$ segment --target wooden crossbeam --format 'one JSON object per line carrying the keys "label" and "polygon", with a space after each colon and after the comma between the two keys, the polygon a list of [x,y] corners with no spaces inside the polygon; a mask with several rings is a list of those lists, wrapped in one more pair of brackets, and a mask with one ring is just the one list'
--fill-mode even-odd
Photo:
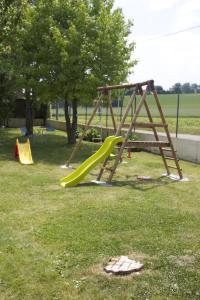
{"label": "wooden crossbeam", "polygon": [[[179,169],[175,166],[168,165],[169,168],[176,169],[178,170]],[[181,167],[180,170],[182,171]]]}
{"label": "wooden crossbeam", "polygon": [[110,90],[119,89],[123,89],[123,88],[127,89],[134,88],[140,86],[140,87],[150,85],[148,86],[154,87],[154,80],[148,80],[150,81],[146,81],[138,83],[131,84],[115,85],[109,86],[99,87],[98,86],[97,91],[105,91],[103,92]]}

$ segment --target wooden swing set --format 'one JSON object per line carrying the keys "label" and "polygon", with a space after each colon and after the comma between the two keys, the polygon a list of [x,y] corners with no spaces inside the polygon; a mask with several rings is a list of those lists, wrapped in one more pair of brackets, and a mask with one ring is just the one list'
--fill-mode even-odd
{"label": "wooden swing set", "polygon": [[[107,167],[109,158],[106,159],[101,166],[100,171],[97,177],[97,182],[100,182],[102,176],[105,170],[110,172],[107,181],[108,185],[112,180],[122,156],[124,150],[133,148],[158,147],[161,156],[165,167],[167,176],[171,175],[170,169],[176,169],[179,179],[183,179],[182,170],[179,165],[179,161],[176,154],[168,128],[161,106],[154,84],[153,79],[148,81],[132,84],[116,85],[101,87],[97,87],[98,95],[93,112],[86,125],[80,138],[66,164],[68,168],[78,150],[85,136],[88,129],[102,102],[103,97],[107,96],[108,106],[111,115],[115,136],[120,136],[123,128],[126,128],[125,136],[122,143],[118,145],[118,153],[116,156],[112,167]],[[112,98],[111,96],[112,90],[118,90],[131,89],[133,91],[120,123],[117,128],[114,112],[112,105]],[[129,138],[134,128],[147,128],[153,131],[155,140],[151,141],[130,141]],[[154,123],[150,108],[148,104],[147,96],[150,92],[153,95],[159,114],[161,121],[160,123]],[[136,122],[143,107],[145,108],[149,122]],[[160,140],[158,135],[157,128],[164,128],[166,135],[166,141]],[[134,103],[135,105],[135,111],[129,123],[125,123],[125,122]],[[140,95],[140,101],[136,106],[136,95]],[[169,161],[174,161],[173,165],[168,164]]]}

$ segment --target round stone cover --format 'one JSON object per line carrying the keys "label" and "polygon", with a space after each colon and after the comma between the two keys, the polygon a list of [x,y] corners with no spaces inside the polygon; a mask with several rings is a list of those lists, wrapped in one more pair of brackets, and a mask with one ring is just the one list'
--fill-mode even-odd
{"label": "round stone cover", "polygon": [[132,272],[136,272],[141,270],[143,268],[143,264],[139,263],[141,262],[137,262],[134,260],[130,259],[126,256],[121,256],[119,257],[111,258],[107,265],[104,268],[104,270],[108,273],[119,274],[123,275],[124,274],[128,274]]}

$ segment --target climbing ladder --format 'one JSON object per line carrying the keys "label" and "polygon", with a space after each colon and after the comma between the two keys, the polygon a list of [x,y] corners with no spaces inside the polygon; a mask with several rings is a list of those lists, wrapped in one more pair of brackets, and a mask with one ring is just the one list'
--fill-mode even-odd
{"label": "climbing ladder", "polygon": [[[110,172],[107,183],[110,183],[116,171],[118,165],[121,160],[122,155],[125,148],[138,147],[140,148],[145,147],[158,147],[161,156],[166,170],[166,175],[170,176],[171,172],[169,171],[172,169],[176,169],[179,177],[179,179],[183,179],[182,170],[179,165],[179,161],[176,154],[169,131],[160,103],[154,84],[153,80],[135,84],[120,85],[101,87],[97,90],[103,94],[109,94],[110,96],[110,91],[114,89],[133,88],[133,93],[130,99],[120,124],[116,131],[116,136],[120,136],[122,128],[128,128],[123,142],[119,145],[118,152],[112,167],[107,167],[108,161],[108,157],[104,162],[100,169],[97,179],[99,182],[105,170]],[[154,134],[155,141],[129,141],[129,137],[132,132],[133,128],[151,128]],[[147,94],[151,92],[156,103],[161,120],[161,123],[154,123],[149,106],[148,107]],[[136,108],[135,112],[131,121],[128,125],[125,121],[133,104],[136,99],[137,94],[141,95],[140,101]],[[137,119],[143,106],[145,107],[149,123],[140,122],[136,122]],[[157,130],[157,128],[164,128],[166,135],[166,141],[160,140]],[[169,165],[168,162],[173,161],[175,165]]]}

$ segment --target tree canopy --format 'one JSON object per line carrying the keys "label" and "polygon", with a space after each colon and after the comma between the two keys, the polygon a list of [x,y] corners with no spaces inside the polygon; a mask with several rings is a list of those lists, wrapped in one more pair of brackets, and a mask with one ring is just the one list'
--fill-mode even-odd
{"label": "tree canopy", "polygon": [[[90,101],[96,95],[96,86],[125,81],[129,71],[137,61],[131,59],[131,55],[134,49],[134,43],[129,43],[128,38],[132,24],[125,20],[121,10],[113,8],[113,0],[53,0],[47,1],[43,0],[31,1],[15,1],[10,1],[11,5],[9,9],[11,12],[10,25],[17,24],[14,31],[10,28],[7,36],[10,38],[9,47],[9,52],[12,64],[19,87],[25,89],[26,93],[27,103],[32,103],[35,101],[50,101],[58,99],[63,99],[65,103],[66,126],[69,142],[74,143],[77,124],[77,103]],[[72,103],[73,113],[73,117],[71,121],[68,112],[69,102]],[[6,48],[6,44],[4,44],[4,51]]]}

